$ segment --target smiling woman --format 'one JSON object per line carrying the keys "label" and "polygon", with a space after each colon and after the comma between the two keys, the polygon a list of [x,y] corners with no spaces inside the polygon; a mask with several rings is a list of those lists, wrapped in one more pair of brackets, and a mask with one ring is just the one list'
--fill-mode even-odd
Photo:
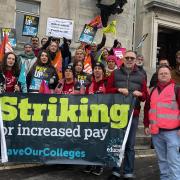
{"label": "smiling woman", "polygon": [[44,50],[40,52],[38,56],[37,61],[33,66],[27,75],[27,87],[29,92],[39,92],[40,86],[42,82],[42,80],[46,81],[47,85],[48,85],[49,89],[54,90],[58,82],[58,77],[57,73],[55,69],[51,64],[51,62],[49,54],[46,50]]}
{"label": "smiling woman", "polygon": [[18,85],[17,79],[19,75],[19,69],[17,61],[17,57],[14,53],[10,52],[6,54],[5,55],[3,61],[3,63],[1,67],[2,71],[3,74],[5,79],[4,90],[6,92],[11,92],[20,91],[20,87]]}

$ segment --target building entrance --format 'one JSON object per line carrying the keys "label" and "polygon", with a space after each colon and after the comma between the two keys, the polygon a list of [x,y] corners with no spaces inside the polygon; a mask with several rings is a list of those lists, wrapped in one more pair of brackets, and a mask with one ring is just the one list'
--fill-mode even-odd
{"label": "building entrance", "polygon": [[157,65],[159,60],[159,59],[163,58],[167,58],[169,60],[170,64],[171,67],[175,67],[176,60],[175,59],[175,55],[178,50],[180,50],[180,30],[171,29],[166,27],[160,26],[158,28],[158,33],[157,50]]}

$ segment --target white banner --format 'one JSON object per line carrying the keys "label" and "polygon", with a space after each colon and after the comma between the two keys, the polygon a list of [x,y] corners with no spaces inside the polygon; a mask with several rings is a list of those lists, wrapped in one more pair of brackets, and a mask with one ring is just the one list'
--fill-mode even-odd
{"label": "white banner", "polygon": [[72,39],[73,33],[73,29],[74,21],[72,20],[61,19],[55,18],[48,18],[47,21],[47,23],[46,36],[50,36],[60,38],[66,37],[64,38],[68,39]]}

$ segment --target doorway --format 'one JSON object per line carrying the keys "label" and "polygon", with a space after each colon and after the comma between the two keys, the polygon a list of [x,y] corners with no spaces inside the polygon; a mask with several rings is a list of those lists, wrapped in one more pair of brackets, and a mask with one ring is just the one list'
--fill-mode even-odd
{"label": "doorway", "polygon": [[171,67],[175,67],[176,64],[175,55],[178,50],[180,50],[180,31],[173,29],[168,28],[163,26],[159,26],[158,28],[158,32],[157,49],[157,59],[156,66],[161,58],[167,58],[169,61]]}

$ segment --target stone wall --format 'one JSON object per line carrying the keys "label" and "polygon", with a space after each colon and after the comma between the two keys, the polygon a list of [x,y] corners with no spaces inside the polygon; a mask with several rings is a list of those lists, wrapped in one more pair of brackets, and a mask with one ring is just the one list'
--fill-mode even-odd
{"label": "stone wall", "polygon": [[[41,39],[44,35],[45,37],[47,18],[50,17],[56,17],[60,18],[73,19],[75,23],[74,30],[74,40],[72,45],[76,48],[79,44],[78,41],[81,32],[85,23],[87,23],[93,18],[100,13],[99,9],[96,6],[97,1],[95,0],[52,0],[54,1],[48,0],[34,0],[40,3],[40,13],[39,32],[39,36]],[[135,14],[135,10],[134,6],[135,0],[129,0],[127,4],[124,7],[124,12],[119,15],[115,15],[110,17],[109,22],[113,20],[117,20],[117,36],[115,37],[111,35],[107,35],[107,47],[111,47],[115,38],[118,38],[122,43],[124,47],[127,47],[127,49],[132,49],[133,40],[133,26]],[[0,26],[3,27],[11,27],[11,28],[15,26],[16,12],[16,0],[0,0]],[[95,39],[97,43],[101,41],[102,33],[100,29]],[[109,4],[113,2],[110,0],[102,1]]]}
{"label": "stone wall", "polygon": [[15,0],[0,0],[0,27],[8,27],[12,28],[15,27],[15,22],[14,24],[15,20]]}

